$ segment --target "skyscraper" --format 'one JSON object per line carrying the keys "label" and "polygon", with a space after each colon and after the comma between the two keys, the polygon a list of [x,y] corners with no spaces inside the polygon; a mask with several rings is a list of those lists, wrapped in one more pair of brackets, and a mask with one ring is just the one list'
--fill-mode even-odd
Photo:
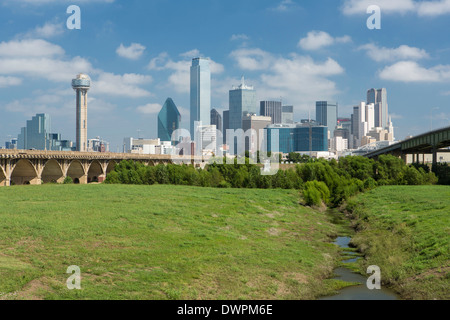
{"label": "skyscraper", "polygon": [[223,129],[222,124],[222,117],[219,112],[215,109],[212,109],[211,112],[211,122],[210,120],[211,125],[215,125],[217,130],[222,132]]}
{"label": "skyscraper", "polygon": [[270,117],[272,118],[272,124],[281,124],[282,122],[282,105],[281,101],[261,101],[260,104],[260,114],[261,116]]}
{"label": "skyscraper", "polygon": [[389,121],[388,109],[387,96],[387,90],[384,88],[380,89],[372,89],[368,90],[367,95],[367,104],[374,104],[375,120],[375,127],[380,127],[384,129],[389,126],[388,120]]}
{"label": "skyscraper", "polygon": [[226,144],[227,131],[229,128],[229,110],[225,110],[224,112],[223,110],[223,143]]}
{"label": "skyscraper", "polygon": [[23,150],[28,149],[32,149],[43,150],[47,149],[47,144],[48,136],[51,130],[51,120],[50,115],[46,114],[36,114],[31,120],[27,120],[26,127],[21,128],[21,132],[18,136],[18,148]]}
{"label": "skyscraper", "polygon": [[90,79],[88,75],[79,73],[76,78],[72,80],[72,86],[76,93],[76,150],[80,152],[87,152],[88,145],[87,140],[87,93],[90,88]]}
{"label": "skyscraper", "polygon": [[61,135],[56,133],[51,133],[51,118],[49,114],[37,114],[31,118],[33,119],[27,121],[26,127],[21,128],[21,132],[18,136],[17,148],[24,150],[28,149],[45,150],[59,151],[63,150],[61,138]]}
{"label": "skyscraper", "polygon": [[241,83],[238,87],[233,89],[229,91],[229,128],[234,130],[238,129],[242,129],[242,124],[243,116],[247,114],[257,114],[257,107],[256,92],[252,86],[246,86],[244,77],[242,77]]}
{"label": "skyscraper", "polygon": [[338,108],[338,102],[318,101],[316,103],[316,120],[319,124],[323,126],[327,126],[330,133],[330,137],[333,137],[337,124]]}
{"label": "skyscraper", "polygon": [[[158,138],[162,141],[172,141],[172,135],[174,131],[178,129],[181,121],[181,116],[175,104],[171,98],[167,98],[167,99],[158,115]],[[175,141],[179,141],[178,140],[175,136]]]}
{"label": "skyscraper", "polygon": [[293,112],[294,107],[292,106],[283,106],[282,109],[282,123],[291,124],[295,123],[294,122],[294,110]]}
{"label": "skyscraper", "polygon": [[194,58],[192,61],[192,65],[190,71],[190,131],[192,139],[195,131],[195,122],[200,122],[204,125],[210,125],[211,95],[211,82],[210,63],[209,59],[201,58]]}

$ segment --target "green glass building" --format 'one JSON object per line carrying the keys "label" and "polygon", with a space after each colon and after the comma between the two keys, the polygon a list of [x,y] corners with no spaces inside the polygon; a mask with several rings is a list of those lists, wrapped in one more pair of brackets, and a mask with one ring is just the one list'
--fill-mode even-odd
{"label": "green glass building", "polygon": [[[178,129],[181,121],[181,116],[175,104],[171,98],[168,98],[164,104],[158,116],[158,138],[162,141],[172,141],[172,135],[174,131]],[[174,140],[177,141],[177,139]]]}

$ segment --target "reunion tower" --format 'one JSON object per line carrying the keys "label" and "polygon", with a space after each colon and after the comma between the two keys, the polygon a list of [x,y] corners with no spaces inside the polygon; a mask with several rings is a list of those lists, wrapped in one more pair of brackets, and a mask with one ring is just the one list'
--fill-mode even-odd
{"label": "reunion tower", "polygon": [[80,73],[72,81],[72,86],[76,93],[76,150],[80,152],[87,152],[88,145],[87,144],[87,93],[90,88],[90,78],[88,75]]}

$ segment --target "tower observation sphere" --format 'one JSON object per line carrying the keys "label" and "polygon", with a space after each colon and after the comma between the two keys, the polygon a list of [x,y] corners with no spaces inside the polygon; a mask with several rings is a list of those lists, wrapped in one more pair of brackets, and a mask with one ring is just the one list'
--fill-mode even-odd
{"label": "tower observation sphere", "polygon": [[90,88],[91,82],[90,78],[87,74],[80,73],[72,81],[72,87],[76,92],[76,150],[80,152],[87,152],[87,93]]}

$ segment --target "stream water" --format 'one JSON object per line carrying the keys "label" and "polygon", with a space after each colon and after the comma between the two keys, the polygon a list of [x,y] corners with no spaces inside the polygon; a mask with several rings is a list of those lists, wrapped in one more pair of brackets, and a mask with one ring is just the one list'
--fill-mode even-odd
{"label": "stream water", "polygon": [[[354,272],[345,266],[345,264],[355,262],[361,258],[353,251],[347,250],[345,249],[350,249],[349,245],[351,241],[351,237],[347,236],[343,236],[336,239],[335,244],[344,249],[342,255],[347,257],[350,256],[355,256],[355,258],[350,258],[342,261],[345,267],[339,267],[333,271],[337,276],[333,279],[337,279],[348,282],[359,283],[361,284],[342,289],[336,295],[319,298],[319,300],[396,300],[400,299],[399,296],[392,291],[382,286],[381,290],[376,289],[372,290],[368,289],[366,284],[367,280],[370,275],[364,276]],[[342,215],[334,211],[327,213],[333,223],[341,225],[349,225],[342,217]]]}

